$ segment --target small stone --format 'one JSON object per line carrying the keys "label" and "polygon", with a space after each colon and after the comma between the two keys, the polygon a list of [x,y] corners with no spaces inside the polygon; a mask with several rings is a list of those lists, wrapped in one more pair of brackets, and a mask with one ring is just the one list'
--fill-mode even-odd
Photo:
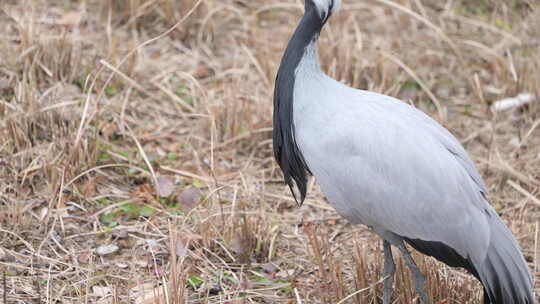
{"label": "small stone", "polygon": [[111,295],[111,289],[108,287],[97,286],[93,286],[92,288],[94,296],[100,297],[104,297],[109,295],[110,293]]}
{"label": "small stone", "polygon": [[96,253],[100,256],[104,256],[108,255],[113,254],[119,251],[120,248],[116,245],[112,244],[107,244],[109,245],[103,245],[99,246],[96,250]]}
{"label": "small stone", "polygon": [[509,145],[510,145],[517,148],[518,147],[520,147],[521,141],[518,137],[515,136],[513,137],[509,140]]}
{"label": "small stone", "polygon": [[54,229],[51,233],[51,238],[53,238],[56,242],[61,243],[62,243],[63,239],[61,235],[55,230]]}

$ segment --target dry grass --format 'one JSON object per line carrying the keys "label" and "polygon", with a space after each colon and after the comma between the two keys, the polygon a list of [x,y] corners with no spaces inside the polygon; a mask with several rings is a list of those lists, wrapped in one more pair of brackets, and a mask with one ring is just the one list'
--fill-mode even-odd
{"label": "dry grass", "polygon": [[[4,302],[16,303],[380,303],[382,255],[381,242],[364,227],[351,227],[330,208],[314,184],[304,207],[296,208],[271,156],[271,100],[274,77],[283,48],[302,11],[301,1],[234,0],[121,0],[115,1],[3,0],[0,10],[0,103],[0,269]],[[536,1],[465,1],[391,0],[345,1],[343,11],[336,15],[323,35],[321,55],[324,68],[332,76],[355,87],[382,92],[410,101],[442,122],[460,138],[485,176],[493,203],[519,239],[540,289],[540,107],[537,99],[527,106],[494,115],[488,108],[493,101],[526,92],[540,96],[540,8]],[[429,291],[436,303],[480,303],[480,286],[467,275],[417,255],[418,262],[429,276]],[[416,303],[408,272],[398,263],[396,303]],[[119,250],[109,255],[98,254],[98,248],[115,250]],[[159,39],[143,43],[175,27]]]}

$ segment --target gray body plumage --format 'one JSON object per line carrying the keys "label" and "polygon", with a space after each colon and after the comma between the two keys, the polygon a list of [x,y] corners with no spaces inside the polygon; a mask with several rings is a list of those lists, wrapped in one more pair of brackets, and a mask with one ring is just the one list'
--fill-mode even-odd
{"label": "gray body plumage", "polygon": [[504,281],[496,283],[510,290],[514,289],[524,297],[513,302],[509,297],[501,303],[531,303],[532,279],[517,242],[487,200],[487,190],[481,177],[464,149],[451,133],[424,113],[397,99],[372,92],[353,89],[327,76],[319,68],[315,42],[306,48],[305,55],[297,69],[294,92],[294,118],[296,140],[308,166],[330,202],[342,216],[354,223],[366,225],[392,244],[407,238],[441,243],[455,250],[460,256],[470,260],[478,273],[479,279],[486,282],[504,276]]}
{"label": "gray body plumage", "polygon": [[485,291],[485,302],[495,304],[534,303],[531,276],[518,244],[512,234],[489,203],[486,188],[480,175],[464,149],[452,134],[424,113],[401,101],[385,95],[354,89],[334,80],[323,73],[318,63],[317,46],[318,33],[338,3],[333,0],[306,0],[306,12],[285,53],[276,82],[274,122],[274,145],[276,159],[285,173],[286,181],[292,187],[292,178],[297,184],[305,182],[305,171],[309,170],[315,177],[329,201],[341,215],[353,223],[367,225],[385,240],[401,249],[404,240],[420,251],[453,266],[464,267],[483,283]]}
{"label": "gray body plumage", "polygon": [[394,98],[367,91],[355,90],[332,79],[322,73],[318,67],[314,45],[311,45],[297,70],[294,94],[294,121],[296,129],[296,140],[310,169],[327,197],[339,213],[353,222],[368,225],[376,231],[397,233],[402,236],[430,241],[443,241],[464,256],[481,259],[486,254],[489,238],[489,227],[486,213],[494,211],[481,194],[486,191],[482,181],[463,148],[449,132],[422,112]]}

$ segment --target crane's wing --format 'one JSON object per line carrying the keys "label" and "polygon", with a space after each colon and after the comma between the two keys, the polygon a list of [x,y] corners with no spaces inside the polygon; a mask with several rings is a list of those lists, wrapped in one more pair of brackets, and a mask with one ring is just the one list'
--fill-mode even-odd
{"label": "crane's wing", "polygon": [[353,221],[389,231],[406,238],[442,243],[452,248],[463,257],[481,260],[485,257],[490,239],[490,228],[486,217],[493,211],[486,199],[487,190],[474,165],[458,141],[445,129],[423,113],[404,103],[387,96],[369,92],[354,90],[355,95],[348,97],[351,102],[335,103],[334,108],[306,114],[316,118],[297,122],[298,141],[307,162],[329,200],[340,214]]}
{"label": "crane's wing", "polygon": [[512,234],[488,202],[486,188],[474,165],[458,141],[445,129],[422,112],[394,98],[374,93],[354,90],[332,80],[310,77],[306,77],[295,92],[295,121],[297,142],[311,171],[317,179],[323,191],[337,211],[349,220],[370,226],[384,237],[387,232],[400,236],[417,249],[452,266],[464,267],[483,282],[487,298],[496,303],[533,303],[532,279],[518,244]]}
{"label": "crane's wing", "polygon": [[430,133],[451,153],[453,154],[457,161],[466,171],[478,187],[479,190],[487,200],[488,193],[485,184],[474,164],[467,153],[457,139],[446,129],[434,121],[422,112],[416,111],[415,115],[419,116],[430,129]]}

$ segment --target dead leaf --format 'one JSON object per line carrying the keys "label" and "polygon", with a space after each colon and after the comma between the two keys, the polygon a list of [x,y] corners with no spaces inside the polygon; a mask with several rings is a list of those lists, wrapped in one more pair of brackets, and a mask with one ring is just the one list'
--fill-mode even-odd
{"label": "dead leaf", "polygon": [[132,195],[135,199],[142,200],[143,202],[154,206],[161,207],[161,205],[155,198],[155,193],[151,185],[145,184],[143,184],[138,186],[136,191],[132,193]]}
{"label": "dead leaf", "polygon": [[271,263],[268,263],[261,265],[261,267],[265,272],[270,273],[275,273],[277,271],[277,267],[273,264]]}
{"label": "dead leaf", "polygon": [[232,249],[236,254],[241,256],[242,255],[246,252],[245,243],[243,239],[240,235],[237,234],[233,239],[231,245]]}
{"label": "dead leaf", "polygon": [[175,248],[176,246],[176,252],[177,256],[181,258],[186,256],[189,254],[189,250],[195,249],[194,248],[194,244],[195,244],[201,240],[202,240],[202,236],[199,235],[188,231],[183,231],[181,235],[179,235],[176,239]]}
{"label": "dead leaf", "polygon": [[89,251],[88,251],[81,254],[77,257],[78,262],[82,264],[87,264],[89,263],[92,256],[92,253]]}
{"label": "dead leaf", "polygon": [[185,210],[190,210],[194,208],[200,203],[201,199],[201,194],[199,189],[195,187],[187,187],[179,196],[179,201],[182,206]]}
{"label": "dead leaf", "polygon": [[84,184],[82,188],[82,192],[85,197],[94,197],[97,192],[97,186],[98,178],[92,177]]}
{"label": "dead leaf", "polygon": [[175,190],[175,186],[173,182],[169,177],[165,176],[159,176],[157,180],[157,186],[158,192],[160,197],[168,197],[173,194],[174,190]]}
{"label": "dead leaf", "polygon": [[129,237],[128,231],[126,230],[116,229],[112,231],[111,235],[117,239],[125,239]]}
{"label": "dead leaf", "polygon": [[112,122],[105,122],[107,123],[103,123],[100,127],[100,131],[102,135],[106,138],[113,138],[113,135],[118,132],[118,127],[116,123]]}
{"label": "dead leaf", "polygon": [[250,282],[248,278],[242,277],[239,284],[239,289],[243,291],[248,290],[253,288],[253,286],[252,282]]}
{"label": "dead leaf", "polygon": [[68,12],[56,23],[63,25],[74,26],[79,25],[81,21],[83,16],[82,12],[74,11],[70,11],[72,12]]}
{"label": "dead leaf", "polygon": [[188,245],[189,247],[189,241],[185,243],[184,242],[182,238],[178,238],[176,241],[175,248],[176,246],[176,255],[181,258],[186,257],[189,252]]}
{"label": "dead leaf", "polygon": [[[71,211],[67,208],[65,203],[63,203],[64,208],[56,208],[56,215],[60,217],[65,218],[70,216],[69,211]],[[65,200],[60,200],[63,201]]]}
{"label": "dead leaf", "polygon": [[276,277],[281,278],[287,278],[291,277],[295,275],[295,270],[293,269],[287,269],[289,270],[284,270],[277,273],[276,276]]}
{"label": "dead leaf", "polygon": [[136,286],[130,290],[130,298],[135,298],[135,304],[148,304],[161,303],[165,303],[165,294],[163,288],[159,286],[155,288],[153,283],[147,283]]}
{"label": "dead leaf", "polygon": [[134,261],[134,264],[141,268],[147,268],[149,266],[149,262],[148,260],[140,259],[142,260],[138,260]]}

